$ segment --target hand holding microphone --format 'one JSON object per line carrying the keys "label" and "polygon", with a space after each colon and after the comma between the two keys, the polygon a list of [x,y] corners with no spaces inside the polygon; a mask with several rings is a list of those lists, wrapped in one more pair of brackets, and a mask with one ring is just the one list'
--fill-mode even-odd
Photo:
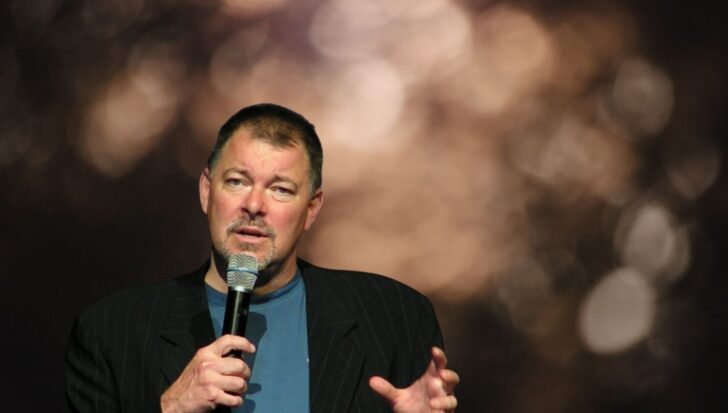
{"label": "hand holding microphone", "polygon": [[228,292],[222,332],[222,336],[209,345],[199,349],[178,378],[162,395],[160,401],[162,412],[208,412],[219,405],[234,407],[243,404],[243,396],[247,391],[251,370],[242,358],[242,353],[252,353],[256,351],[255,346],[249,341],[244,336],[251,294],[257,279],[257,262],[255,257],[245,254],[238,254],[230,257],[227,269]]}

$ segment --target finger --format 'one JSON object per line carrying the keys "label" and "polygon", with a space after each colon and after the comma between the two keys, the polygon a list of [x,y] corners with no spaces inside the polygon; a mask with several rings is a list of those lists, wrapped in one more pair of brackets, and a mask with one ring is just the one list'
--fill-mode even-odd
{"label": "finger", "polygon": [[375,376],[369,379],[369,384],[373,391],[391,403],[395,401],[398,394],[399,390],[395,388],[392,384],[382,377]]}
{"label": "finger", "polygon": [[436,346],[432,348],[432,359],[435,363],[436,369],[440,370],[445,368],[447,364],[447,357],[444,351]]}
{"label": "finger", "polygon": [[210,364],[214,364],[214,369],[219,373],[223,375],[231,375],[241,377],[245,379],[250,378],[251,370],[247,364],[242,360],[237,358],[231,357],[226,357],[218,360]]}
{"label": "finger", "polygon": [[195,382],[197,386],[203,389],[203,391],[209,395],[209,397],[217,397],[220,390],[221,391],[239,395],[244,393],[247,389],[247,380],[237,375],[228,375],[222,374],[216,370],[212,366],[208,366],[198,378]]}
{"label": "finger", "polygon": [[439,372],[439,375],[443,383],[443,386],[447,394],[452,394],[456,386],[459,384],[460,380],[459,376],[454,370],[444,369]]}
{"label": "finger", "polygon": [[220,387],[222,382],[223,384],[227,378],[235,378],[239,380],[244,380],[241,373],[236,371],[237,367],[232,367],[222,359],[221,360],[200,363],[198,368],[197,377],[194,379],[194,383],[205,386]]}
{"label": "finger", "polygon": [[214,400],[215,405],[220,405],[232,407],[236,407],[242,405],[243,401],[243,397],[239,394],[232,394],[221,390],[216,396]]}
{"label": "finger", "polygon": [[248,384],[246,380],[236,376],[221,376],[215,385],[220,389],[227,393],[235,395],[242,395],[246,393],[248,388]]}
{"label": "finger", "polygon": [[430,407],[434,410],[439,410],[450,411],[454,410],[457,406],[457,398],[453,395],[448,395],[450,396],[445,396],[434,398],[430,400]]}
{"label": "finger", "polygon": [[225,355],[234,350],[239,350],[248,353],[254,353],[256,350],[254,344],[244,337],[227,334],[219,338],[210,345],[214,348],[216,355]]}

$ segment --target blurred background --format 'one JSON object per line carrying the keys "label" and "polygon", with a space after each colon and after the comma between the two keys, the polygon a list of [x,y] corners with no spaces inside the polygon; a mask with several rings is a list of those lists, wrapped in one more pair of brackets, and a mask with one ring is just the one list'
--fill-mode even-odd
{"label": "blurred background", "polygon": [[459,412],[642,412],[725,411],[723,364],[726,360],[726,229],[726,87],[725,20],[719,9],[704,2],[401,0],[8,0],[0,8],[0,257],[3,263],[2,314],[4,411],[63,410],[63,355],[72,321],[87,305],[112,291],[168,278],[196,268],[210,253],[206,221],[199,208],[196,184],[219,125],[242,106],[263,101],[280,103],[302,113],[316,125],[323,142],[325,208],[302,246],[302,256],[318,264],[384,273],[415,287],[433,299],[445,334],[450,363],[461,375]]}

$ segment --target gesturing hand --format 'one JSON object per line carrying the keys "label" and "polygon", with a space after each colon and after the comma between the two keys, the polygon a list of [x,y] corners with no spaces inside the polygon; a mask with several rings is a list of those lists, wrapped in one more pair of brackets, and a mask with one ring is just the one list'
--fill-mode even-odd
{"label": "gesturing hand", "polygon": [[445,353],[439,347],[433,347],[431,360],[427,370],[420,378],[407,388],[398,389],[382,377],[372,377],[369,382],[370,386],[375,392],[388,401],[394,412],[399,413],[412,413],[453,412],[457,404],[457,400],[453,394],[454,388],[459,382],[459,378],[456,372],[446,369],[447,359]]}
{"label": "gesturing hand", "polygon": [[247,381],[250,376],[251,370],[243,360],[233,357],[222,357],[232,350],[240,350],[246,353],[255,353],[255,346],[243,337],[231,335],[224,335],[209,345],[199,349],[178,378],[162,395],[160,400],[162,411],[166,413],[200,413],[210,411],[219,405],[230,406],[240,406],[243,401],[242,395],[247,391]]}

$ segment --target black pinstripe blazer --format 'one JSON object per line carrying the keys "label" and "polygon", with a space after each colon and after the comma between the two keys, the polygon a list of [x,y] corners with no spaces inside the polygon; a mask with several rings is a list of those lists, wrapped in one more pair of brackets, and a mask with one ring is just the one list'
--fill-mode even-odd
{"label": "black pinstripe blazer", "polygon": [[[373,374],[385,377],[398,387],[407,386],[423,373],[430,358],[430,346],[442,346],[442,337],[430,302],[415,290],[388,278],[372,274],[324,269],[299,261],[306,288],[309,343],[311,412],[387,412],[389,408],[369,389],[368,380]],[[209,263],[197,271],[159,284],[116,293],[91,306],[74,323],[66,358],[66,392],[70,410],[82,412],[158,412],[161,393],[178,377],[197,349],[215,340],[204,288],[204,275]]]}

